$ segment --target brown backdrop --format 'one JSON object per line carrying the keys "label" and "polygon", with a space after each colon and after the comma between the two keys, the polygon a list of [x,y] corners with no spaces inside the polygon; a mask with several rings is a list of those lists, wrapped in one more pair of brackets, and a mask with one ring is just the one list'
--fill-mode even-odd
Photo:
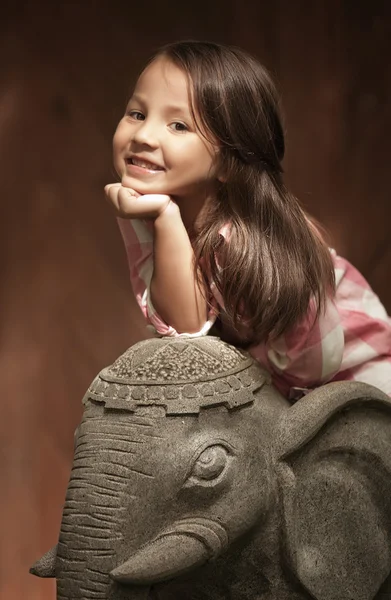
{"label": "brown backdrop", "polygon": [[336,247],[362,270],[391,311],[391,267],[389,176],[391,120],[390,92],[391,6],[386,0],[359,1],[313,0],[249,2],[242,0],[200,0],[192,7],[181,1],[133,3],[115,0],[58,3],[38,0],[0,9],[0,172],[1,213],[0,258],[1,279],[0,380],[3,388],[0,427],[0,597],[5,600],[54,600],[54,583],[30,577],[27,571],[32,561],[56,542],[64,495],[71,462],[73,431],[81,414],[81,396],[97,372],[143,335],[141,318],[131,300],[124,254],[113,217],[103,198],[103,185],[113,180],[110,157],[112,133],[124,107],[130,82],[151,50],[164,42],[192,37],[234,43],[256,54],[276,75],[285,104],[288,151],[285,165],[290,185],[311,212],[325,224]]}

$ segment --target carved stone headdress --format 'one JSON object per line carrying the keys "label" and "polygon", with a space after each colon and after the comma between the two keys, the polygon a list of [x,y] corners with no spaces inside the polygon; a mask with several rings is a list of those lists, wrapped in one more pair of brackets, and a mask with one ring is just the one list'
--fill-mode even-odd
{"label": "carved stone headdress", "polygon": [[84,398],[85,404],[89,399],[104,403],[106,408],[135,412],[137,408],[154,405],[164,407],[167,415],[196,414],[203,408],[221,405],[231,409],[253,402],[253,392],[269,382],[267,375],[247,353],[223,342],[219,338],[208,336],[196,338],[161,338],[142,341],[131,347],[110,366],[102,370],[92,383]]}

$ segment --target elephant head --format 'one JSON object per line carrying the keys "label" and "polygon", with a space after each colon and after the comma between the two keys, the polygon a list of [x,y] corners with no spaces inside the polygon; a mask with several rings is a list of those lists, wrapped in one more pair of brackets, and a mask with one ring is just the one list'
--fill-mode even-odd
{"label": "elephant head", "polygon": [[59,543],[30,569],[36,575],[57,578],[57,600],[207,599],[256,600],[374,600],[387,588],[391,564],[391,399],[366,384],[333,383],[311,393],[292,406],[271,386],[268,376],[247,354],[213,337],[192,339],[156,339],[137,343],[95,379],[84,397],[84,415],[75,437],[75,456],[64,508]]}

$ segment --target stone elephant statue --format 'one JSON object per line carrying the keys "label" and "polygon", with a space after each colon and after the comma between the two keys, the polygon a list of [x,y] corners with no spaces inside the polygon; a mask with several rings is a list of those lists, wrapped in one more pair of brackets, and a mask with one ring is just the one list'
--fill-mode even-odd
{"label": "stone elephant statue", "polygon": [[391,597],[391,399],[373,387],[358,383],[333,383],[313,391],[292,405],[273,388],[268,376],[248,354],[213,337],[146,340],[133,346],[95,378],[84,398],[85,413],[75,435],[75,455],[64,507],[59,542],[30,569],[34,575],[57,578],[57,600],[226,600],[385,600]]}

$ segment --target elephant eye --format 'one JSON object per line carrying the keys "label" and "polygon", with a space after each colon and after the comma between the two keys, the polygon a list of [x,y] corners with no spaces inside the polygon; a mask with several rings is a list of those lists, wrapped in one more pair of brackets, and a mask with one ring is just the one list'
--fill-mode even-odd
{"label": "elephant eye", "polygon": [[198,457],[191,474],[195,478],[203,480],[211,480],[217,478],[223,471],[227,463],[229,456],[228,450],[223,445],[214,445],[206,448]]}

